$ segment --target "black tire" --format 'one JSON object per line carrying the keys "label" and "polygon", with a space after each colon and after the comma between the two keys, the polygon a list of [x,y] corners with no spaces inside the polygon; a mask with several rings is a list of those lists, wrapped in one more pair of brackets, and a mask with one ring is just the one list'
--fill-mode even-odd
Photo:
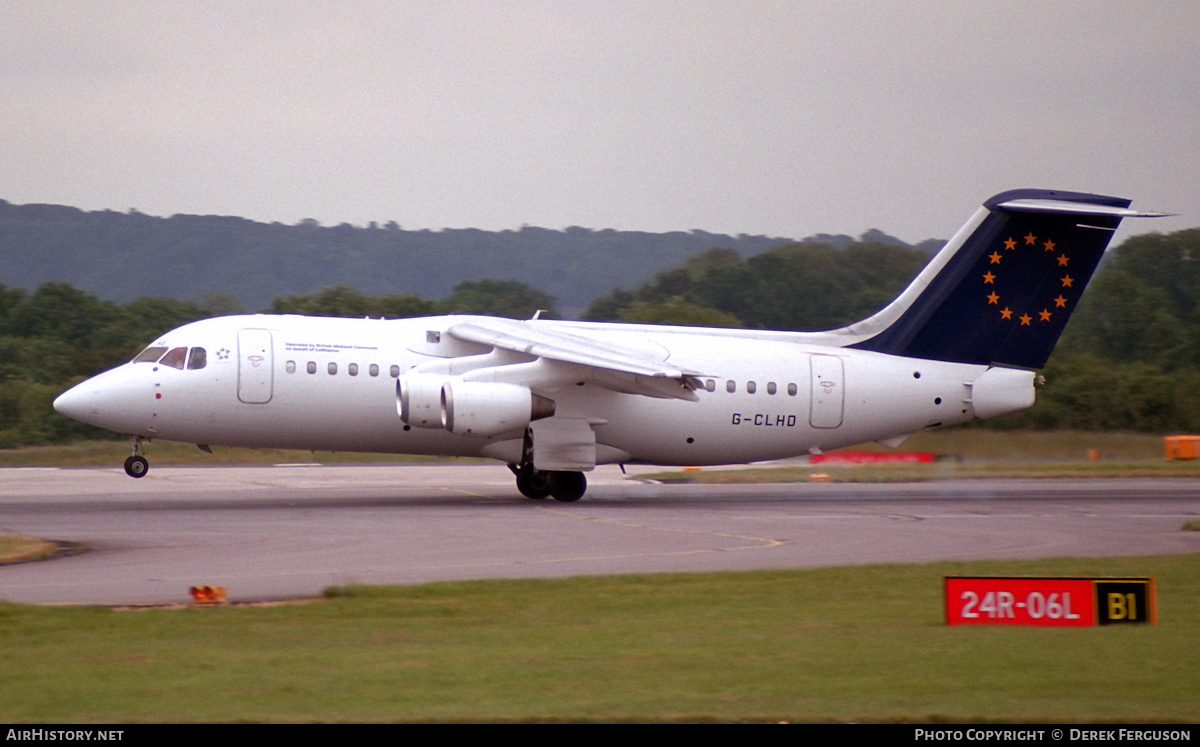
{"label": "black tire", "polygon": [[550,477],[550,494],[559,502],[576,502],[584,495],[587,485],[585,475],[581,472],[551,472]]}
{"label": "black tire", "polygon": [[149,468],[148,462],[144,457],[135,455],[127,458],[124,464],[124,468],[128,476],[135,478],[141,478],[146,474]]}
{"label": "black tire", "polygon": [[551,494],[550,482],[545,478],[545,473],[537,473],[530,467],[526,467],[516,470],[516,483],[519,491],[528,498],[535,500],[543,500]]}

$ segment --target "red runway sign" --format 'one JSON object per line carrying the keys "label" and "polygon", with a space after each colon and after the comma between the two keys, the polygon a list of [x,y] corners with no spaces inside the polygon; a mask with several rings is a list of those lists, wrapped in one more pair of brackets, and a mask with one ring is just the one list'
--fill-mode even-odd
{"label": "red runway sign", "polygon": [[1010,578],[998,577],[945,577],[946,620],[949,625],[975,624],[1083,627],[1119,623],[1156,622],[1156,604],[1153,579]]}

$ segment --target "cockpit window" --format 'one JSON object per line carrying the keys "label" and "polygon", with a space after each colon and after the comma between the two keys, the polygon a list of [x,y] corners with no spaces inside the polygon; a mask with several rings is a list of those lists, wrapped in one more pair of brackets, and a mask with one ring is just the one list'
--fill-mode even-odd
{"label": "cockpit window", "polygon": [[190,357],[188,361],[187,368],[191,370],[203,369],[206,365],[207,359],[206,349],[201,347],[193,347],[191,351]]}
{"label": "cockpit window", "polygon": [[182,370],[186,361],[187,348],[182,347],[172,349],[164,356],[159,360],[159,364]]}
{"label": "cockpit window", "polygon": [[157,346],[151,346],[142,351],[133,361],[134,363],[141,362],[155,362],[167,351],[167,347]]}

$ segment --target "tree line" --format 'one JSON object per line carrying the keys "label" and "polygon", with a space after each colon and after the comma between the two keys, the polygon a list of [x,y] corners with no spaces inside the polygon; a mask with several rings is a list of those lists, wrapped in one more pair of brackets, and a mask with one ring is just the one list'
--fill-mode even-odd
{"label": "tree line", "polygon": [[746,255],[795,241],[795,237],[733,236],[696,231],[656,233],[570,227],[561,230],[524,226],[514,230],[488,231],[473,229],[410,230],[391,221],[360,226],[345,223],[327,227],[309,218],[292,225],[260,222],[232,216],[175,215],[163,218],[133,211],[86,211],[59,205],[14,205],[0,199],[0,278],[5,284],[32,290],[46,282],[62,282],[124,303],[146,295],[196,299],[217,288],[246,309],[266,308],[276,298],[293,293],[317,293],[330,285],[348,285],[370,295],[413,294],[428,298],[444,298],[461,281],[493,278],[521,281],[561,299],[575,315],[592,299],[620,283],[638,282],[714,245],[731,247]]}
{"label": "tree line", "polygon": [[[1048,381],[1032,410],[996,421],[999,427],[1200,433],[1200,228],[1173,233],[1135,236],[1109,253],[1082,299],[1044,373]],[[791,244],[744,257],[732,248],[712,248],[632,289],[618,289],[595,299],[582,315],[586,319],[766,329],[812,330],[839,327],[866,317],[890,301],[927,262],[927,251],[876,241],[854,241],[840,248],[820,243]],[[57,415],[49,403],[72,383],[128,360],[162,332],[194,320],[241,310],[236,298],[211,293],[196,301],[149,297],[122,303],[104,300],[65,283],[45,283],[32,292],[0,285],[0,447],[58,442],[101,435],[96,430]],[[269,313],[395,318],[467,312],[527,319],[540,309],[547,318],[559,316],[555,297],[517,280],[480,279],[458,283],[444,298],[432,300],[414,294],[370,295],[346,285],[334,285],[314,293],[278,297],[262,310]]]}

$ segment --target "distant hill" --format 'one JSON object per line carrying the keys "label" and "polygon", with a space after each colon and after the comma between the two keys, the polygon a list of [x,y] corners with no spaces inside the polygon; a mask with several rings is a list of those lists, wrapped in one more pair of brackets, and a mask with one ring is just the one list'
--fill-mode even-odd
{"label": "distant hill", "polygon": [[[0,199],[0,284],[31,289],[45,282],[65,282],[106,299],[123,302],[151,295],[196,301],[211,293],[230,294],[248,310],[265,309],[276,297],[314,292],[339,283],[371,295],[412,293],[430,299],[445,297],[459,281],[489,278],[516,280],[557,297],[561,312],[574,316],[596,297],[620,287],[632,287],[713,247],[730,248],[744,258],[797,240],[781,237],[713,234],[701,231],[654,233],[572,227],[562,230],[532,227],[494,232],[473,229],[405,230],[395,223],[357,227],[347,224],[327,227],[308,219],[294,225],[256,222],[237,217],[182,215],[160,218],[136,212],[92,211],[53,205],[14,205]],[[863,236],[874,242],[908,245],[874,229]],[[809,238],[842,247],[854,240],[850,237],[824,236]]]}

